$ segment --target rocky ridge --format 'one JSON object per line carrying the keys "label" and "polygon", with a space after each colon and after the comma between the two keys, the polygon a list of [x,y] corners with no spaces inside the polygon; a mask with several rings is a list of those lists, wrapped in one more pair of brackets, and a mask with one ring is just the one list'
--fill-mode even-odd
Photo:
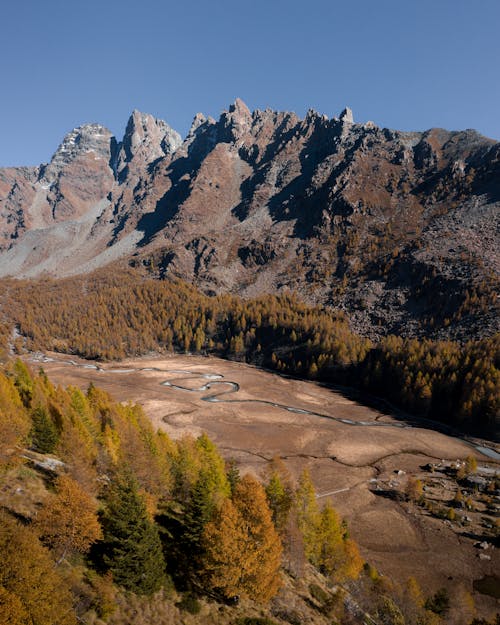
{"label": "rocky ridge", "polygon": [[303,120],[292,112],[252,111],[238,99],[216,120],[197,114],[185,141],[163,121],[134,110],[121,142],[99,124],[81,126],[67,135],[47,166],[0,169],[0,274],[6,276],[70,275],[85,272],[117,260],[152,267],[162,278],[172,275],[192,281],[207,292],[231,291],[246,296],[285,290],[293,290],[306,300],[345,310],[355,330],[373,336],[392,332],[462,339],[492,334],[499,329],[497,295],[499,270],[500,144],[471,130],[456,132],[434,129],[424,132],[402,132],[356,122],[349,108],[332,120],[311,110]]}

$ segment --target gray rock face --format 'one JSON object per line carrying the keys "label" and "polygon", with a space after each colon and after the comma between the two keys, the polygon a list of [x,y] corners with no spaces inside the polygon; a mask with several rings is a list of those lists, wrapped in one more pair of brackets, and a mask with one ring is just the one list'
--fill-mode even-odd
{"label": "gray rock face", "polygon": [[0,275],[31,276],[45,272],[62,276],[101,266],[116,259],[153,258],[162,276],[179,276],[210,292],[228,291],[248,296],[284,290],[295,291],[306,301],[333,306],[347,313],[355,330],[373,337],[388,332],[410,335],[427,334],[444,338],[467,338],[493,333],[500,324],[494,296],[499,274],[500,144],[471,131],[451,132],[440,129],[409,133],[380,128],[373,123],[357,124],[349,107],[333,120],[310,109],[303,120],[293,113],[268,110],[252,112],[238,99],[216,121],[198,113],[184,142],[165,122],[134,110],[122,141],[118,143],[104,127],[92,123],[69,132],[47,167],[0,169]]}
{"label": "gray rock face", "polygon": [[352,124],[354,123],[354,119],[352,110],[348,107],[346,107],[341,113],[339,117],[340,121],[341,121],[348,124]]}
{"label": "gray rock face", "polygon": [[132,164],[142,167],[151,163],[160,158],[173,154],[182,143],[182,137],[164,121],[155,118],[151,115],[134,110],[128,122],[123,140],[119,147],[116,166],[116,170],[119,178],[124,179],[124,170]]}
{"label": "gray rock face", "polygon": [[41,171],[41,180],[51,183],[55,181],[63,169],[72,162],[81,157],[86,158],[89,154],[95,159],[102,160],[106,166],[109,162],[111,157],[111,147],[112,133],[106,128],[98,124],[87,124],[74,129],[67,134],[53,156],[50,163]]}

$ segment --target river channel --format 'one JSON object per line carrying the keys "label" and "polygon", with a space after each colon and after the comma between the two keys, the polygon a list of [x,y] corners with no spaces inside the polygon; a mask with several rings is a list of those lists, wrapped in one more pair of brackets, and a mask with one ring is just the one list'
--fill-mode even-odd
{"label": "river channel", "polygon": [[[301,414],[336,421],[343,424],[355,427],[377,427],[410,429],[414,426],[409,424],[377,421],[357,421],[345,418],[337,417],[319,412],[263,399],[246,399],[227,397],[238,393],[241,385],[233,381],[225,380],[223,375],[219,373],[202,373],[186,369],[167,369],[155,367],[121,368],[104,368],[97,364],[79,363],[74,360],[58,359],[42,354],[33,354],[32,361],[42,363],[55,363],[69,366],[95,370],[103,374],[127,374],[150,371],[164,374],[179,376],[172,379],[160,380],[159,385],[181,392],[192,393],[207,393],[199,398],[203,401],[213,403],[248,403],[272,407],[297,414]],[[451,436],[470,446],[483,455],[495,461],[500,461],[500,453],[483,443],[477,444],[459,436]],[[196,387],[188,386],[184,383],[193,380],[202,380],[202,384]]]}

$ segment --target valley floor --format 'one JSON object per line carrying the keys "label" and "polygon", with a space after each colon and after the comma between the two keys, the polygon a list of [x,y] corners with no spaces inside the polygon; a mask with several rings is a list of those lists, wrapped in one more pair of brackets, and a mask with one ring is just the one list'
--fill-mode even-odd
{"label": "valley floor", "polygon": [[[57,354],[50,354],[37,360],[54,382],[86,388],[91,382],[111,393],[116,400],[139,402],[156,426],[176,438],[186,434],[207,433],[227,458],[234,458],[243,470],[261,475],[270,459],[278,454],[295,477],[306,466],[310,469],[318,495],[323,500],[330,498],[334,506],[349,522],[350,533],[360,546],[363,556],[383,574],[401,582],[413,575],[426,590],[433,593],[438,587],[459,585],[472,594],[474,581],[497,574],[500,569],[500,556],[487,520],[493,513],[475,497],[473,509],[457,513],[462,522],[451,521],[405,500],[403,495],[410,477],[418,479],[423,483],[425,499],[448,510],[457,486],[450,476],[457,460],[472,455],[477,459],[479,475],[493,475],[500,470],[500,462],[485,455],[465,441],[424,428],[410,427],[401,420],[355,402],[338,393],[314,383],[287,378],[240,363],[213,358],[179,355],[132,359],[106,364],[92,363]],[[486,613],[497,611],[499,600],[474,592],[475,603]],[[487,542],[487,549],[478,549],[478,542]]]}

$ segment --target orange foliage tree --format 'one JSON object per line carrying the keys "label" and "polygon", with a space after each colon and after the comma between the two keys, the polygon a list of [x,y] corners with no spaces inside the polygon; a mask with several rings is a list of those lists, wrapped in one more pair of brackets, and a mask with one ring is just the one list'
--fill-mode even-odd
{"label": "orange foliage tree", "polygon": [[256,480],[248,476],[244,476],[237,485],[232,500],[226,499],[215,513],[212,521],[207,524],[204,531],[205,557],[205,573],[209,584],[212,589],[226,597],[240,595],[264,603],[275,595],[280,586],[280,576],[279,572],[282,549],[279,537],[273,525],[264,489]]}
{"label": "orange foliage tree", "polygon": [[83,490],[81,486],[69,476],[61,475],[55,481],[56,494],[47,502],[36,518],[36,527],[43,543],[53,550],[59,562],[72,553],[87,553],[91,545],[102,537],[101,529],[97,515],[97,502]]}
{"label": "orange foliage tree", "polygon": [[0,607],[2,607],[2,622],[10,622],[3,620],[3,615],[8,614],[12,624],[61,625],[76,625],[76,619],[72,607],[72,600],[67,584],[54,568],[53,561],[49,553],[39,542],[35,534],[28,528],[23,526],[4,513],[0,513],[0,553],[2,557],[2,564],[0,568]]}

